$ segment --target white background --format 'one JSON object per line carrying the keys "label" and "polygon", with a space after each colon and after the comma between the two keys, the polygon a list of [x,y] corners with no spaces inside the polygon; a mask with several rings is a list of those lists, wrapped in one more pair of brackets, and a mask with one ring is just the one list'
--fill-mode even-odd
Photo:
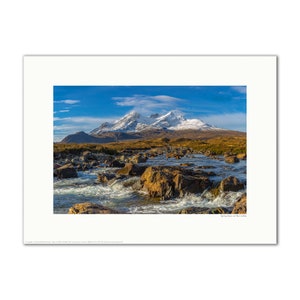
{"label": "white background", "polygon": [[[182,243],[223,244],[263,244],[276,243],[276,56],[118,56],[26,56],[24,60],[24,209],[24,243],[63,243],[67,242],[80,243],[110,243],[153,244],[178,244]],[[53,100],[53,85],[85,85],[91,83],[97,85],[221,85],[247,85],[247,191],[248,203],[246,216],[225,218],[221,215],[134,215],[105,215],[83,216],[57,215],[53,214]],[[43,135],[39,135],[39,153],[32,151],[36,146],[36,122]],[[39,177],[36,176],[36,170],[31,166],[34,159],[39,161]]]}
{"label": "white background", "polygon": [[[84,299],[151,299],[155,298],[216,299],[221,297],[227,299],[272,299],[276,296],[292,298],[298,295],[299,245],[299,199],[297,186],[298,158],[298,98],[300,61],[298,35],[299,22],[297,1],[151,1],[32,1],[2,1],[0,5],[1,51],[0,75],[1,79],[1,198],[1,251],[0,266],[1,284],[0,297],[6,299],[15,299],[22,296],[27,299]],[[27,246],[22,245],[22,58],[25,54],[279,54],[279,245],[275,246]],[[32,164],[38,177],[39,162],[35,160]],[[37,136],[44,133],[38,131],[37,123]]]}

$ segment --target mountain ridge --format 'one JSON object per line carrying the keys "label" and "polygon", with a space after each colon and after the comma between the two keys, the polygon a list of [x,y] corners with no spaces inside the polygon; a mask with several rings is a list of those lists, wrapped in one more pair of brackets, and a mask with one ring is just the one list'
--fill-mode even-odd
{"label": "mountain ridge", "polygon": [[226,129],[218,128],[212,125],[206,123],[199,119],[186,119],[183,114],[183,113],[177,110],[172,110],[167,113],[162,114],[156,113],[149,116],[142,116],[139,112],[133,111],[112,122],[104,122],[88,133],[81,131],[67,136],[59,143],[109,143],[127,140],[148,139],[167,137],[169,138],[180,137],[197,138],[200,132],[226,132]]}
{"label": "mountain ridge", "polygon": [[199,130],[222,130],[222,129],[206,123],[199,119],[186,119],[183,114],[183,113],[177,110],[172,110],[167,113],[163,114],[153,114],[149,116],[143,116],[139,113],[135,111],[130,112],[121,118],[113,122],[107,122],[100,124],[100,126],[90,131],[90,134],[95,135],[101,134],[105,132],[111,131],[116,132],[141,132],[145,130],[152,130],[156,129],[169,130],[184,130],[188,129]]}

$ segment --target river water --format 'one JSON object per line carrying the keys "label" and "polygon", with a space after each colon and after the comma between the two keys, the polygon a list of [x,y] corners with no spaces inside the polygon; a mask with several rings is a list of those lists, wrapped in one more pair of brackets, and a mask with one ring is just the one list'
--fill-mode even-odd
{"label": "river water", "polygon": [[[161,213],[177,213],[182,209],[190,207],[232,207],[234,203],[246,190],[235,192],[221,193],[217,198],[213,199],[205,191],[201,194],[193,194],[187,195],[182,198],[160,201],[150,201],[145,193],[135,191],[130,187],[124,187],[124,181],[116,181],[110,185],[97,183],[97,173],[108,172],[115,170],[112,168],[96,168],[86,171],[78,171],[78,178],[62,179],[54,179],[54,213],[59,214],[63,214],[68,213],[69,208],[76,203],[89,202],[97,203],[110,208],[113,208],[123,213],[142,213],[146,214]],[[148,159],[144,165],[161,166],[178,166],[185,163],[193,164],[189,167],[195,169],[199,168],[205,171],[212,171],[217,175],[208,177],[214,182],[218,182],[229,176],[234,176],[246,184],[246,161],[242,159],[239,163],[231,164],[225,163],[222,157],[214,159],[198,154],[190,156],[186,156],[178,160],[174,158],[167,159],[164,155]],[[138,177],[130,177],[125,181],[133,181],[138,180]]]}

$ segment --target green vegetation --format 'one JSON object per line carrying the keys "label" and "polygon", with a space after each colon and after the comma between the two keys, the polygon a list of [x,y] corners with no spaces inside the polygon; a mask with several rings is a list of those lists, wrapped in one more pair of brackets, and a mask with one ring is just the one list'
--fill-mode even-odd
{"label": "green vegetation", "polygon": [[87,150],[94,152],[110,154],[115,155],[122,151],[130,149],[142,150],[147,150],[153,148],[164,148],[168,147],[181,148],[189,148],[198,153],[204,153],[209,152],[213,154],[220,155],[227,153],[235,154],[246,153],[246,134],[230,135],[217,135],[205,136],[192,139],[190,138],[160,138],[137,140],[123,141],[104,144],[64,144],[58,143],[54,144],[54,153],[75,154],[79,154]]}
{"label": "green vegetation", "polygon": [[233,154],[246,153],[246,137],[219,137],[215,138],[211,138],[206,140],[191,140],[182,142],[178,142],[174,141],[171,146],[180,147],[187,147],[192,149],[197,152],[203,153],[208,152],[213,153],[217,155],[221,155],[229,152]]}
{"label": "green vegetation", "polygon": [[140,140],[136,141],[114,143],[106,144],[107,147],[120,151],[130,148],[131,149],[144,149],[144,150],[152,148],[164,147],[185,148],[189,148],[199,153],[204,153],[208,151],[217,155],[221,155],[229,152],[233,154],[246,153],[246,137],[237,136],[239,137],[216,137],[203,140],[201,139],[187,139],[183,138],[177,139],[171,139],[167,142],[163,139]]}
{"label": "green vegetation", "polygon": [[75,155],[79,155],[83,152],[85,151],[89,151],[97,153],[103,153],[113,155],[119,154],[117,150],[110,147],[107,147],[100,144],[69,144],[55,143],[54,146],[54,153],[71,154]]}

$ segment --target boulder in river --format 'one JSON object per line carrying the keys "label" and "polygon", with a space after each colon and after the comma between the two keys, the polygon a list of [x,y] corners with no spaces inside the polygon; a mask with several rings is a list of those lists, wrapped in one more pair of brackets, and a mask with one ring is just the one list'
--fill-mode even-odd
{"label": "boulder in river", "polygon": [[53,174],[55,178],[57,175],[57,174],[56,170],[61,167],[63,166],[57,163],[54,163],[53,168]]}
{"label": "boulder in river", "polygon": [[207,177],[195,175],[189,175],[181,173],[179,173],[174,176],[173,181],[174,182],[175,194],[179,193],[179,196],[182,197],[186,194],[193,193],[200,193],[202,192],[210,186],[211,186],[211,182]]}
{"label": "boulder in river", "polygon": [[181,197],[186,194],[193,193],[198,193],[202,192],[211,185],[211,181],[206,177],[190,170],[186,171],[184,169],[176,167],[148,167],[142,175],[140,180],[142,189],[147,191],[150,197],[153,198],[169,199],[173,197]]}
{"label": "boulder in river", "polygon": [[151,198],[157,198],[157,197],[165,199],[169,199],[175,195],[174,184],[173,180],[174,176],[169,168],[152,167],[148,167],[142,175],[140,181],[143,189],[146,190]]}
{"label": "boulder in river", "polygon": [[241,154],[237,154],[237,158],[241,160],[246,160],[247,157],[246,153],[239,153]]}
{"label": "boulder in river", "polygon": [[145,170],[148,167],[144,166],[140,166],[136,164],[130,163],[126,163],[124,167],[124,168],[121,169],[117,171],[117,174],[122,175],[138,176],[142,175]]}
{"label": "boulder in river", "polygon": [[55,172],[56,176],[60,179],[69,178],[74,178],[78,177],[78,175],[76,169],[71,165],[73,164],[67,164],[63,166],[56,169]]}
{"label": "boulder in river", "polygon": [[108,182],[116,177],[116,175],[112,173],[98,173],[97,177],[97,181],[101,183],[108,183]]}
{"label": "boulder in river", "polygon": [[220,191],[226,192],[227,191],[238,191],[244,189],[244,184],[237,178],[233,176],[230,176],[222,180],[219,187]]}
{"label": "boulder in river", "polygon": [[106,165],[109,167],[122,168],[125,166],[125,163],[123,162],[118,161],[120,160],[114,160],[110,162]]}
{"label": "boulder in river", "polygon": [[229,155],[231,156],[226,156],[224,157],[225,161],[226,162],[231,164],[239,162],[239,158],[238,160],[237,156],[233,155]]}
{"label": "boulder in river", "polygon": [[68,214],[117,214],[120,213],[115,210],[105,207],[101,205],[89,202],[85,202],[83,203],[79,203],[74,205],[69,209]]}
{"label": "boulder in river", "polygon": [[247,197],[245,193],[240,199],[235,202],[232,212],[232,214],[246,214],[247,212]]}
{"label": "boulder in river", "polygon": [[131,162],[135,164],[142,163],[146,162],[148,158],[144,154],[140,153],[136,155],[131,158],[130,159]]}
{"label": "boulder in river", "polygon": [[81,157],[80,158],[82,161],[87,162],[91,160],[96,160],[96,157],[95,156],[91,151],[87,150],[83,152]]}
{"label": "boulder in river", "polygon": [[217,153],[214,151],[210,150],[206,150],[203,154],[208,157],[213,159],[217,158]]}

